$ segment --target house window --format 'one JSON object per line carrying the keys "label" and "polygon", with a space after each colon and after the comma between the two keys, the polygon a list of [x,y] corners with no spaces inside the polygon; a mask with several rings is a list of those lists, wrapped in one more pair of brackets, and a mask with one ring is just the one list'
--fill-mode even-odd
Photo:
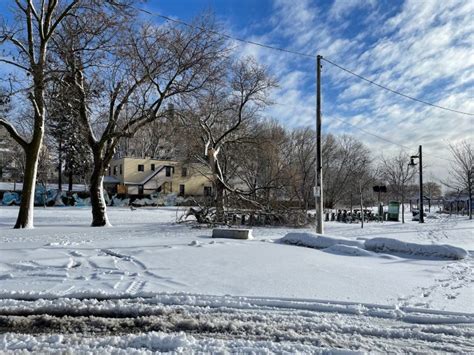
{"label": "house window", "polygon": [[119,169],[119,173],[121,176],[123,172],[122,168],[122,164],[120,164]]}
{"label": "house window", "polygon": [[180,184],[179,187],[179,195],[184,196],[185,194],[185,186],[184,184]]}
{"label": "house window", "polygon": [[151,164],[151,170],[154,171],[155,171],[155,164]]}
{"label": "house window", "polygon": [[112,168],[108,167],[108,174],[110,177],[111,173],[111,169]]}
{"label": "house window", "polygon": [[205,186],[204,189],[204,196],[208,197],[212,195],[212,187],[208,186]]}
{"label": "house window", "polygon": [[117,175],[117,166],[114,166],[113,169],[113,175]]}
{"label": "house window", "polygon": [[181,171],[181,175],[182,177],[186,177],[187,175],[187,168],[185,167],[183,167]]}
{"label": "house window", "polygon": [[138,167],[138,171],[143,172],[144,170],[144,165],[143,164],[139,164]]}
{"label": "house window", "polygon": [[171,167],[167,166],[166,169],[166,177],[170,177],[171,175]]}

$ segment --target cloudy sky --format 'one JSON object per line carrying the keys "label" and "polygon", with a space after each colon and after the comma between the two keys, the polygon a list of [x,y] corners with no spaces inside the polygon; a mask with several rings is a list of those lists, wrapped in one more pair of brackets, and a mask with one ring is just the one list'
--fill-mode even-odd
{"label": "cloudy sky", "polygon": [[[190,22],[205,11],[214,11],[223,32],[233,36],[269,45],[314,55],[318,54],[369,79],[403,93],[434,104],[474,114],[474,0],[468,0],[187,0],[148,0],[141,5],[150,11]],[[447,146],[465,139],[473,140],[474,116],[454,113],[411,101],[363,81],[323,61],[323,133],[354,135],[370,147],[376,155],[389,156],[396,153],[404,146],[409,154],[415,154],[419,144],[423,145],[424,160],[428,166],[426,179],[437,180],[445,178],[450,156]],[[267,116],[277,120],[287,127],[315,127],[315,59],[281,52],[236,42],[239,55],[251,55],[266,66],[279,81],[279,89],[272,93],[275,104],[266,112]],[[0,0],[0,12],[4,13],[13,4],[13,0]],[[143,15],[158,23],[164,22],[158,16]]]}
{"label": "cloudy sky", "polygon": [[[342,66],[390,88],[434,104],[474,114],[474,0],[408,0],[404,1],[350,0],[180,0],[148,1],[146,7],[150,10],[187,21],[209,9],[214,11],[224,30],[230,35],[287,49],[322,56]],[[392,155],[402,148],[369,134],[369,132],[408,148],[408,153],[415,154],[419,144],[423,144],[424,158],[428,167],[428,178],[436,180],[445,176],[445,168],[450,162],[439,158],[450,159],[447,144],[473,138],[474,116],[458,114],[424,105],[383,90],[346,73],[328,63],[323,63],[323,106],[324,132],[337,134],[348,133],[362,140],[378,154]],[[268,115],[288,127],[315,127],[315,64],[313,59],[275,51],[251,45],[239,45],[239,52],[254,56],[262,63],[266,64],[278,79],[280,87],[273,93],[275,102],[279,103],[268,110]]]}

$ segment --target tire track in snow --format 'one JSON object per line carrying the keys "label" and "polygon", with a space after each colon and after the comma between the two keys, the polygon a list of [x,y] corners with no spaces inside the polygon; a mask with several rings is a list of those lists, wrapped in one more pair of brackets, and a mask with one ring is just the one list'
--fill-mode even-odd
{"label": "tire track in snow", "polygon": [[[319,347],[381,352],[474,352],[474,345],[471,340],[474,335],[474,315],[464,315],[464,324],[455,324],[463,321],[463,316],[445,312],[430,313],[423,310],[399,310],[399,317],[395,314],[390,315],[388,307],[368,307],[364,314],[363,306],[358,312],[356,305],[342,304],[322,304],[276,299],[181,295],[177,296],[162,295],[154,299],[117,300],[53,300],[49,303],[43,300],[37,302],[11,301],[9,307],[2,307],[0,318],[0,331],[27,334],[76,334],[102,336],[164,332],[168,334],[183,332],[199,339],[220,339],[224,341],[242,339],[254,342],[264,341],[303,344]],[[443,316],[445,324],[437,324]],[[171,302],[179,300],[184,301],[180,304]],[[321,311],[325,305],[328,311]]]}

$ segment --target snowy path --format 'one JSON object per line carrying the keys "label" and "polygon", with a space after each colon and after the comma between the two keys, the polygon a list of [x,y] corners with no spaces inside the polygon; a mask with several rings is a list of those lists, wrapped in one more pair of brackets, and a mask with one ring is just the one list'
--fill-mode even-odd
{"label": "snowy path", "polygon": [[62,350],[94,351],[143,348],[154,351],[221,351],[233,349],[259,351],[283,351],[322,352],[335,349],[342,350],[388,352],[474,352],[474,314],[420,310],[411,308],[399,308],[344,303],[252,297],[234,297],[179,294],[160,294],[148,299],[83,300],[73,299],[25,301],[13,300],[0,300],[0,330],[9,332],[0,336],[0,350],[28,350],[33,351]]}
{"label": "snowy path", "polygon": [[[176,209],[170,208],[131,209],[110,208],[109,213],[113,228],[89,228],[90,210],[77,208],[40,208],[36,210],[37,227],[32,230],[12,230],[11,225],[15,220],[17,208],[0,207],[0,298],[89,297],[105,296],[112,297],[147,296],[159,292],[186,292],[206,294],[301,298],[383,304],[474,313],[474,274],[474,244],[473,223],[466,218],[443,216],[429,220],[423,225],[416,223],[368,223],[363,230],[358,224],[326,223],[326,233],[331,236],[345,237],[355,241],[387,236],[397,240],[422,244],[450,244],[470,251],[470,256],[462,260],[435,260],[410,256],[373,254],[368,256],[354,256],[335,251],[310,249],[275,242],[295,229],[254,227],[254,241],[215,240],[210,238],[211,230],[206,228],[194,228],[186,224],[175,224]],[[297,228],[297,232],[310,230]]]}

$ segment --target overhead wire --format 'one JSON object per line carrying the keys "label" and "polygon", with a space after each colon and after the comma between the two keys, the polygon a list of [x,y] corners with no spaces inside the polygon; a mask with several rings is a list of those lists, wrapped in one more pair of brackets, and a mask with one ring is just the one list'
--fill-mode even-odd
{"label": "overhead wire", "polygon": [[[211,33],[224,38],[268,49],[295,55],[308,58],[317,59],[317,56],[310,54],[278,47],[240,38],[217,31],[191,24],[182,20],[140,8],[135,8],[138,10],[149,15],[159,17],[167,21],[179,24],[191,28]],[[432,107],[456,113],[470,116],[474,116],[474,113],[470,113],[441,106],[413,97],[378,83],[340,65],[324,57],[321,57],[322,60],[356,77],[380,88],[403,97]],[[408,147],[378,135],[355,125],[345,120],[334,117],[333,118],[367,134],[389,143],[400,147],[406,150],[413,150]],[[425,153],[427,155],[443,160],[452,162],[452,160]],[[287,106],[292,106],[279,103],[276,105]]]}

